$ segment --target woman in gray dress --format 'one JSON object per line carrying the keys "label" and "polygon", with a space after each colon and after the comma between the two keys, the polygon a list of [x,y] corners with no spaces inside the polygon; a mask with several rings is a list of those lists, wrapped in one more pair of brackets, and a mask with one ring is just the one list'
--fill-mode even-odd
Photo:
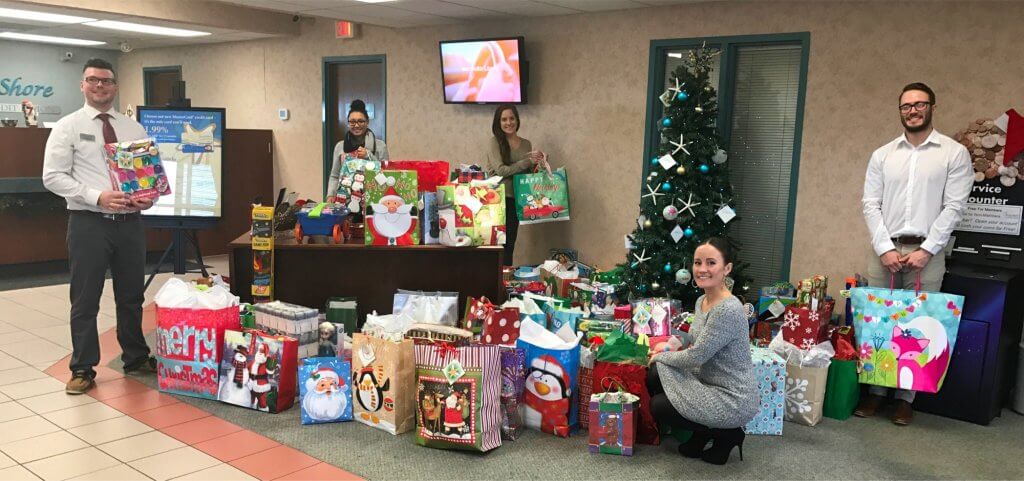
{"label": "woman in gray dress", "polygon": [[[715,464],[725,464],[733,448],[737,446],[742,460],[743,428],[756,414],[760,405],[751,357],[746,315],[741,302],[732,295],[725,281],[733,267],[734,255],[729,242],[720,238],[711,238],[699,246],[694,253],[692,276],[696,283],[706,293],[696,301],[695,318],[689,330],[695,339],[692,346],[681,351],[653,353],[647,383],[651,398],[651,412],[659,424],[694,431],[692,438],[679,446],[680,454]],[[711,448],[705,449],[707,442],[712,442]]]}

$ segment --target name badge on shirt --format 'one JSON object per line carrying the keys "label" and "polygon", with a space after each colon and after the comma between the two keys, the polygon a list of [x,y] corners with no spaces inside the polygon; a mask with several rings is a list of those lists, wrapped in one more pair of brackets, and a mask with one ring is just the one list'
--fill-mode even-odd
{"label": "name badge on shirt", "polygon": [[80,140],[93,142],[96,140],[95,136],[91,134],[81,133],[80,134]]}

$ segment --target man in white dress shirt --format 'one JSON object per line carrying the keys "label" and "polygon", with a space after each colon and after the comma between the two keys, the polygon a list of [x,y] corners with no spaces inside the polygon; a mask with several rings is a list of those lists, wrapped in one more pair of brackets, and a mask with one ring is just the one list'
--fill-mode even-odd
{"label": "man in white dress shirt", "polygon": [[[862,205],[874,253],[868,265],[868,279],[871,287],[887,287],[892,283],[898,289],[914,289],[919,278],[921,291],[939,291],[945,271],[944,249],[953,230],[961,217],[973,183],[972,165],[967,149],[951,138],[934,130],[931,121],[936,108],[934,92],[924,83],[912,83],[903,88],[898,107],[905,133],[873,152],[867,168]],[[898,425],[908,425],[912,420],[915,391],[897,389],[894,394],[896,406],[892,421]],[[871,417],[883,403],[889,389],[871,385],[869,395],[861,401],[854,413],[861,417]]]}
{"label": "man in white dress shirt", "polygon": [[47,189],[65,198],[69,212],[67,239],[71,279],[70,286],[71,309],[70,322],[73,350],[69,365],[72,375],[66,387],[67,394],[83,394],[94,386],[95,366],[100,362],[100,347],[97,329],[97,314],[108,268],[112,275],[116,307],[117,333],[126,372],[155,372],[155,362],[145,341],[141,326],[144,289],[145,235],[139,211],[152,207],[152,200],[133,201],[127,194],[114,190],[107,170],[103,148],[106,143],[143,139],[148,136],[143,126],[113,109],[113,102],[118,92],[117,81],[111,63],[101,59],[92,59],[86,62],[80,87],[85,99],[84,107],[59,120],[53,128],[46,144],[42,179]]}

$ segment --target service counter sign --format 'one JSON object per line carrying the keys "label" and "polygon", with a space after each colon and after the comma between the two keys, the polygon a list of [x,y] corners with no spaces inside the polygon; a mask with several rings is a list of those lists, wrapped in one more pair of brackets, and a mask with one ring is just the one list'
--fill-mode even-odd
{"label": "service counter sign", "polygon": [[1005,186],[997,176],[974,184],[961,220],[957,226],[952,243],[952,256],[958,260],[1004,268],[1024,269],[1024,236],[1022,236],[1022,220],[1024,220],[1024,182],[1017,182],[1010,186]]}

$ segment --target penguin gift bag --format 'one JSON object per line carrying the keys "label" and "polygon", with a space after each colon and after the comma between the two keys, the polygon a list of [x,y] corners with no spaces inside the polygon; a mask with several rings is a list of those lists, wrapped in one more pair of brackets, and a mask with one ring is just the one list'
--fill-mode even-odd
{"label": "penguin gift bag", "polygon": [[349,421],[353,420],[350,383],[350,363],[336,357],[314,357],[304,359],[299,368],[299,380],[301,419],[303,425]]}
{"label": "penguin gift bag", "polygon": [[579,342],[581,334],[572,333],[569,329],[562,329],[556,334],[527,318],[522,324],[517,346],[526,352],[526,379],[521,407],[524,422],[527,427],[566,438],[577,426],[577,404],[573,397],[576,393],[580,356]]}
{"label": "penguin gift bag", "polygon": [[353,406],[354,420],[397,435],[412,430],[415,426],[415,363],[413,351],[413,341],[408,339],[396,342],[365,334],[356,333],[353,340],[352,365]]}
{"label": "penguin gift bag", "polygon": [[501,392],[502,386],[500,348],[494,345],[475,345],[456,347],[444,342],[436,342],[415,345],[416,373],[416,443],[428,447],[486,452],[501,446]]}

